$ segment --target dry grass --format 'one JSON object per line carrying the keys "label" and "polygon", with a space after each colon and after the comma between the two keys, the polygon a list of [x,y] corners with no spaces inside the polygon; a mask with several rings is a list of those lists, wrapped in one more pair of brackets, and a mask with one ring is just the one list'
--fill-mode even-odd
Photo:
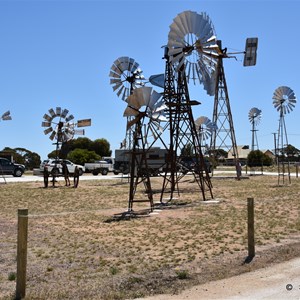
{"label": "dry grass", "polygon": [[[292,185],[277,187],[277,177],[261,176],[252,176],[249,180],[221,179],[213,178],[213,193],[219,204],[206,204],[200,201],[199,193],[195,193],[195,186],[187,176],[181,186],[185,192],[179,198],[177,205],[162,207],[160,213],[149,217],[133,218],[129,220],[113,221],[113,215],[126,211],[128,198],[128,184],[119,180],[101,181],[81,181],[78,189],[63,187],[43,189],[41,183],[29,183],[1,185],[0,201],[1,205],[0,218],[0,299],[12,299],[15,287],[14,274],[16,268],[16,230],[17,208],[29,208],[29,233],[28,250],[27,299],[121,299],[138,297],[168,290],[176,291],[184,286],[224,277],[234,273],[228,266],[235,267],[241,272],[248,271],[266,257],[271,258],[273,254],[269,249],[279,249],[281,259],[286,259],[299,253],[299,244],[285,248],[282,243],[300,234],[299,202],[300,180],[293,179]],[[253,197],[255,201],[255,223],[257,248],[261,250],[261,257],[251,265],[240,266],[247,254],[247,201],[247,197]],[[155,190],[160,188],[161,184],[160,178],[153,178],[152,183]],[[133,206],[138,210],[149,206],[145,203]]]}

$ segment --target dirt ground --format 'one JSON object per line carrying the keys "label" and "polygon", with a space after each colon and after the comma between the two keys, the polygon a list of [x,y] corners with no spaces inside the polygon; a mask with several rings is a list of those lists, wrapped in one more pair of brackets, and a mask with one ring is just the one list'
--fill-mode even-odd
{"label": "dirt ground", "polygon": [[222,280],[212,281],[206,284],[198,285],[184,291],[177,295],[171,294],[159,295],[136,299],[139,300],[143,299],[152,300],[181,300],[185,299],[194,300],[204,299],[209,300],[225,299],[229,300],[240,299],[264,299],[281,300],[283,299],[296,300],[300,299],[300,258],[299,258],[276,264],[250,272],[228,278]]}
{"label": "dirt ground", "polygon": [[[199,188],[191,177],[186,176],[180,184],[180,195],[170,202],[161,204],[159,200],[162,178],[155,178],[151,180],[156,205],[153,213],[149,213],[149,202],[134,203],[135,215],[128,219],[123,213],[127,211],[129,186],[126,180],[81,181],[78,189],[65,187],[61,181],[53,188],[44,189],[41,182],[1,184],[0,200],[1,204],[0,219],[0,299],[12,299],[15,291],[16,251],[17,209],[26,207],[29,211],[27,282],[26,299],[128,299],[141,298],[157,294],[177,294],[193,286],[234,276],[300,256],[300,217],[300,180],[293,180],[291,185],[277,186],[277,177],[265,176],[255,176],[243,180],[212,178],[214,200],[203,201]],[[253,261],[245,263],[247,255],[247,197],[253,197],[255,201],[255,229],[257,254]],[[147,199],[144,189],[140,187],[136,194],[137,199]]]}

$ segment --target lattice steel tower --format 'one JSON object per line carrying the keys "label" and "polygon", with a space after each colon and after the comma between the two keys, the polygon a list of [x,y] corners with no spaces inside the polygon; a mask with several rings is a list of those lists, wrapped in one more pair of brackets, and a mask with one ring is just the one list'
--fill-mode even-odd
{"label": "lattice steel tower", "polygon": [[285,181],[285,176],[289,177],[288,178],[288,182],[291,183],[289,158],[287,151],[288,143],[288,139],[284,115],[292,111],[295,106],[297,100],[295,94],[292,89],[286,86],[279,86],[275,91],[273,95],[273,104],[275,108],[279,111],[280,116],[279,121],[279,125],[277,139],[277,146],[275,152],[277,160],[278,170],[278,186],[281,180],[284,185]]}
{"label": "lattice steel tower", "polygon": [[170,144],[168,154],[167,164],[161,196],[161,202],[164,201],[164,194],[169,191],[170,195],[168,201],[172,201],[175,190],[179,193],[179,182],[189,171],[194,177],[195,181],[198,185],[202,199],[206,201],[208,192],[210,198],[213,198],[212,190],[212,186],[206,165],[205,165],[200,143],[192,111],[192,106],[200,104],[199,102],[190,99],[188,88],[188,83],[191,79],[194,83],[197,81],[204,84],[204,87],[208,92],[212,86],[209,79],[214,61],[206,55],[205,50],[211,51],[215,41],[213,27],[207,15],[189,11],[186,11],[176,16],[171,24],[165,56],[166,61],[165,76],[165,88],[164,92],[165,102],[168,107],[169,121]]}

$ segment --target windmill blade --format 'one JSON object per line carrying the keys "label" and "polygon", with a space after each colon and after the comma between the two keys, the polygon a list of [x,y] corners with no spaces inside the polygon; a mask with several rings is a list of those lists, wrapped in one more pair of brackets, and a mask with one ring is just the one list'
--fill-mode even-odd
{"label": "windmill blade", "polygon": [[63,118],[66,118],[67,115],[69,111],[70,110],[64,109],[61,114],[62,119]]}
{"label": "windmill blade", "polygon": [[50,115],[44,114],[43,118],[49,122],[53,121],[52,120],[52,117],[48,116]]}
{"label": "windmill blade", "polygon": [[129,106],[127,106],[123,114],[124,117],[136,116],[135,117],[139,115],[139,111],[138,110],[133,108]]}
{"label": "windmill blade", "polygon": [[56,107],[56,116],[61,116],[61,110],[62,112],[61,108],[62,107]]}
{"label": "windmill blade", "polygon": [[46,135],[53,131],[53,129],[51,126],[49,129],[48,127],[45,131],[44,129],[44,134]]}
{"label": "windmill blade", "polygon": [[48,110],[51,117],[53,118],[57,115],[56,114],[55,112],[52,108]]}
{"label": "windmill blade", "polygon": [[138,110],[143,106],[147,106],[150,101],[151,94],[152,92],[152,88],[150,87],[140,87],[142,88],[138,88],[133,91],[132,95],[129,96],[126,101],[130,106]]}
{"label": "windmill blade", "polygon": [[133,119],[128,121],[127,124],[127,129],[125,130],[128,130],[134,125],[138,122],[140,121],[141,117],[139,114],[138,116]]}
{"label": "windmill blade", "polygon": [[42,122],[42,127],[50,127],[51,126],[51,122]]}
{"label": "windmill blade", "polygon": [[74,119],[74,116],[72,114],[70,115],[65,119],[66,121],[67,122],[68,122]]}
{"label": "windmill blade", "polygon": [[55,132],[57,131],[53,131],[50,136],[50,138],[49,136],[50,140],[53,140],[55,138],[57,133]]}

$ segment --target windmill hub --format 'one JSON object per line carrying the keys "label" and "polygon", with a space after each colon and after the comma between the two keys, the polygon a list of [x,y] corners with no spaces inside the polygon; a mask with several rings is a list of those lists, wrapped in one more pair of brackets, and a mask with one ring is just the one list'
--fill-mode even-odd
{"label": "windmill hub", "polygon": [[126,81],[128,81],[130,83],[134,83],[136,79],[136,76],[134,75],[130,76],[129,75],[126,79]]}
{"label": "windmill hub", "polygon": [[188,46],[184,48],[183,47],[183,52],[185,56],[190,56],[191,55],[193,50],[194,50],[194,47],[192,46]]}

